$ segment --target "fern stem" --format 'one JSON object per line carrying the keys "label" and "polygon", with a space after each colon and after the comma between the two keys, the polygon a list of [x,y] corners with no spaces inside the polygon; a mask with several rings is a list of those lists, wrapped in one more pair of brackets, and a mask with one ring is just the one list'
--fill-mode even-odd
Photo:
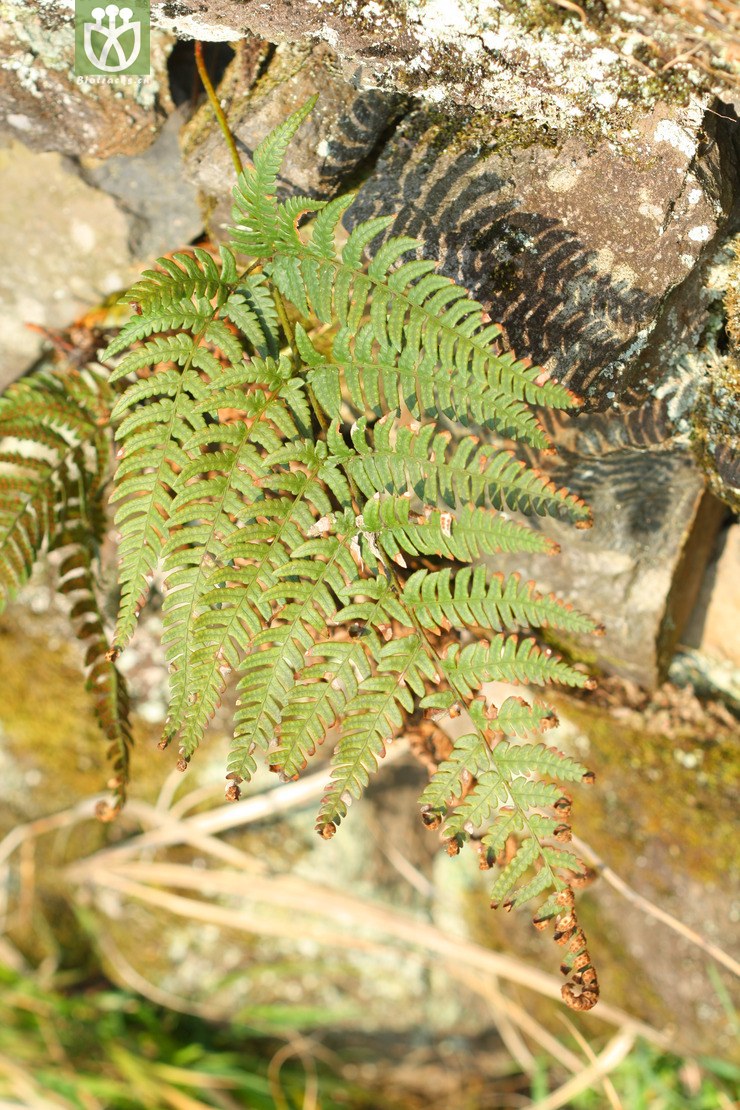
{"label": "fern stem", "polygon": [[201,41],[195,41],[195,60],[199,75],[218,123],[224,136],[231,155],[232,161],[239,176],[243,171],[243,165],[232,133],[210,78],[203,57]]}

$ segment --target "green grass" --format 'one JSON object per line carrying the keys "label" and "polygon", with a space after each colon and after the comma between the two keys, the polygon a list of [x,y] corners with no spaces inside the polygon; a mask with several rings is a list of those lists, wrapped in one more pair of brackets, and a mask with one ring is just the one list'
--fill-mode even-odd
{"label": "green grass", "polygon": [[[226,1110],[344,1110],[361,1107],[405,1110],[419,1107],[418,1095],[360,1090],[341,1077],[342,1062],[296,1032],[272,1033],[271,1027],[286,1030],[286,1010],[260,1009],[260,1028],[241,1023],[220,1024],[165,1009],[101,981],[79,985],[42,987],[36,979],[0,968],[0,1103],[10,1106],[88,1110],[200,1110],[211,1107]],[[740,1090],[740,1068],[726,1061],[708,1058],[686,1060],[640,1043],[609,1077],[624,1110],[732,1110]],[[569,1110],[608,1110],[610,1103],[599,1084],[567,1102]],[[534,1078],[530,1093],[534,1106],[562,1081],[544,1063]],[[465,1110],[501,1106],[502,1091],[484,1090],[465,1103]],[[316,1014],[314,1024],[324,1024]]]}
{"label": "green grass", "polygon": [[[88,1110],[123,1110],[173,1108],[177,1110],[198,1110],[202,1107],[247,1107],[251,1110],[313,1106],[326,1110],[348,1105],[345,1083],[341,1105],[334,1100],[339,1081],[311,1056],[310,1045],[303,1050],[303,1064],[294,1057],[277,1070],[286,1042],[246,1025],[213,1025],[195,1017],[166,1010],[137,997],[100,983],[66,990],[41,988],[35,981],[0,968],[0,1099],[22,1099],[21,1106],[51,1105]],[[317,1103],[312,1092],[315,1083],[321,1087],[321,1100]]]}
{"label": "green grass", "polygon": [[[740,1068],[728,1061],[705,1057],[686,1059],[660,1051],[640,1040],[625,1060],[608,1076],[624,1110],[734,1110],[740,1091]],[[571,1099],[567,1104],[568,1110],[607,1110],[609,1104],[602,1085],[597,1085]],[[547,1068],[543,1067],[534,1080],[532,1094],[534,1100],[545,1097],[555,1085],[549,1078]]]}

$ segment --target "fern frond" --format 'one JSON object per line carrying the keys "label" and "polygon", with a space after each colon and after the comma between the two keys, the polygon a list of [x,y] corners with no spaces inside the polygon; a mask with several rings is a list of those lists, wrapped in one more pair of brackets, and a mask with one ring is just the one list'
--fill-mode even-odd
{"label": "fern frond", "polygon": [[[567,884],[562,872],[582,873],[583,865],[573,854],[549,843],[552,838],[569,838],[568,827],[562,824],[560,802],[566,802],[557,784],[541,780],[541,775],[578,782],[587,772],[579,762],[544,744],[513,744],[489,728],[463,737],[455,743],[449,760],[443,763],[419,800],[428,825],[443,819],[443,834],[453,855],[476,830],[484,829],[481,844],[485,859],[492,865],[515,834],[526,834],[502,869],[492,887],[492,900],[497,903],[506,899],[509,906],[520,905],[549,889],[560,890]],[[523,886],[517,885],[536,863],[538,870]],[[494,719],[493,727],[505,723],[506,713]],[[543,814],[540,809],[553,809],[553,815]]]}
{"label": "fern frond", "polygon": [[133,738],[129,716],[129,700],[125,679],[114,663],[107,658],[108,643],[96,594],[92,548],[99,537],[90,531],[87,520],[80,520],[79,525],[57,537],[54,545],[64,549],[64,555],[58,571],[59,590],[71,603],[70,619],[76,636],[83,647],[87,686],[98,723],[108,742],[107,756],[112,772],[107,785],[113,794],[113,806],[103,802],[99,807],[98,816],[106,821],[112,819],[125,803],[130,775],[130,762]]}
{"label": "fern frond", "polygon": [[118,810],[125,800],[132,740],[125,683],[113,664],[106,659],[107,641],[95,590],[94,564],[106,525],[100,499],[108,473],[110,446],[105,425],[112,393],[100,374],[64,367],[56,371],[40,369],[11,386],[0,400],[0,612],[27,580],[34,563],[43,549],[61,551],[63,557],[58,570],[58,590],[69,599],[71,624],[83,647],[83,660],[96,717],[109,743],[108,755],[112,765],[113,810],[105,806],[106,815]]}
{"label": "fern frond", "polygon": [[219,302],[225,299],[237,277],[236,265],[233,253],[224,245],[221,249],[221,265],[220,271],[211,255],[199,248],[194,248],[192,255],[184,252],[175,253],[169,258],[158,258],[159,270],[146,270],[121,299],[121,303],[136,303],[145,315],[176,300],[190,299],[194,296],[210,301],[216,298]]}
{"label": "fern frond", "polygon": [[411,555],[434,555],[462,562],[471,562],[483,555],[504,552],[527,552],[554,553],[558,548],[542,534],[490,510],[469,506],[462,507],[455,514],[427,507],[422,515],[412,515],[410,498],[402,496],[383,496],[376,494],[365,503],[362,516],[362,528],[372,533],[380,546],[390,558],[402,565],[401,552]]}
{"label": "fern frond", "polygon": [[302,355],[311,367],[311,380],[319,403],[331,419],[340,418],[342,387],[346,390],[355,409],[361,414],[369,411],[378,417],[403,405],[416,419],[443,416],[464,426],[474,425],[489,428],[505,438],[520,439],[539,449],[549,448],[550,441],[527,403],[503,389],[487,364],[481,368],[483,377],[474,377],[466,371],[450,370],[438,362],[425,358],[415,363],[411,348],[405,347],[399,352],[393,347],[379,348],[371,324],[362,326],[353,338],[348,328],[341,328],[334,339],[330,361],[321,356],[302,336]]}
{"label": "fern frond", "polygon": [[[278,202],[277,184],[286,147],[314,105],[310,100],[262,142],[234,191],[234,227],[220,267],[203,250],[175,255],[144,275],[129,295],[136,313],[106,350],[107,358],[127,352],[110,376],[126,388],[113,413],[123,450],[116,477],[123,595],[115,643],[126,643],[155,566],[164,567],[164,638],[173,688],[164,741],[178,740],[182,767],[190,760],[218,704],[228,671],[238,673],[235,733],[228,764],[228,798],[253,774],[260,751],[272,769],[293,779],[335,726],[339,732],[317,828],[329,837],[364,790],[386,749],[420,708],[469,714],[472,724],[435,773],[421,801],[427,824],[441,824],[451,853],[474,835],[485,865],[501,865],[493,895],[512,906],[552,891],[547,912],[561,919],[569,879],[581,865],[562,845],[569,837],[561,818],[571,804],[550,780],[583,777],[582,766],[535,740],[556,719],[548,708],[509,698],[497,712],[477,695],[487,681],[590,685],[580,670],[516,631],[552,627],[579,634],[596,631],[594,622],[528,582],[465,565],[503,551],[554,553],[558,548],[538,531],[508,517],[509,511],[590,525],[584,502],[505,450],[447,429],[448,422],[549,449],[536,407],[572,409],[578,402],[568,390],[500,346],[500,331],[478,302],[419,255],[417,240],[391,234],[392,216],[356,223],[343,244],[339,224],[353,197],[321,202],[297,195]],[[54,453],[56,428],[49,426],[39,447]],[[39,463],[23,470],[29,501]],[[238,274],[234,251],[252,256],[247,272]],[[26,547],[35,551],[46,525],[37,533],[29,526]],[[43,522],[49,510],[39,503],[30,516]],[[435,567],[432,559],[448,560],[459,569]],[[6,458],[13,474],[12,440]],[[488,641],[468,642],[485,631]]]}
{"label": "fern frond", "polygon": [[387,746],[402,729],[406,714],[413,709],[415,697],[423,696],[427,682],[434,681],[435,673],[420,636],[412,634],[383,645],[379,654],[377,675],[369,677],[360,684],[356,694],[347,704],[339,742],[332,758],[331,778],[319,810],[316,829],[326,838],[332,836],[347,812],[352,800],[360,797],[385,753]]}
{"label": "fern frond", "polygon": [[220,451],[201,454],[185,466],[180,475],[181,489],[172,502],[169,521],[169,538],[161,550],[167,587],[163,609],[163,642],[170,667],[171,698],[168,714],[167,739],[177,735],[183,727],[191,701],[207,695],[192,681],[191,668],[195,623],[200,612],[210,573],[221,559],[227,540],[244,508],[244,501],[253,501],[257,492],[255,482],[266,473],[259,454],[250,442],[247,425],[208,426],[203,436],[196,437],[200,445],[218,447]]}
{"label": "fern frond", "polygon": [[[191,457],[188,444],[204,426],[213,388],[231,375],[245,373],[242,341],[219,314],[221,308],[240,317],[248,339],[266,350],[274,341],[272,316],[265,312],[258,281],[243,284],[240,299],[235,299],[238,279],[233,253],[224,248],[220,272],[209,254],[196,248],[193,256],[182,254],[158,261],[162,271],[148,271],[128,295],[139,311],[103,353],[108,359],[137,340],[159,333],[125,356],[109,377],[115,383],[147,367],[155,370],[149,377],[131,382],[113,410],[112,420],[119,423],[117,438],[123,447],[123,457],[117,471],[114,501],[122,501],[115,518],[121,533],[121,599],[114,650],[121,651],[134,631],[137,612],[145,597],[151,577],[163,553],[180,504],[176,499]],[[179,722],[183,706],[176,707]]]}
{"label": "fern frond", "polygon": [[[315,220],[312,239],[305,244],[297,233],[293,217],[282,220],[273,193],[280,159],[289,139],[305,117],[305,106],[276,131],[254,169],[241,176],[235,195],[234,219],[241,222],[232,232],[232,244],[246,253],[269,258],[268,270],[283,295],[306,317],[311,310],[323,323],[335,319],[353,335],[368,315],[370,333],[382,350],[403,353],[405,371],[419,370],[421,378],[437,363],[460,375],[486,383],[488,388],[499,391],[501,404],[506,396],[532,404],[569,408],[576,402],[570,392],[558,383],[542,380],[542,371],[507,354],[501,355],[491,344],[499,334],[498,326],[487,324],[483,307],[452,281],[433,272],[436,264],[417,260],[397,266],[403,255],[418,248],[418,241],[405,237],[389,237],[375,253],[365,273],[362,263],[365,248],[393,222],[393,217],[377,217],[355,226],[341,252],[330,248],[330,236],[336,224],[338,205],[324,221]],[[532,424],[531,431],[541,444],[545,435]],[[497,420],[494,407],[486,400],[488,418]],[[258,194],[258,183],[263,185],[262,200]]]}
{"label": "fern frond", "polygon": [[[307,417],[300,381],[286,380],[279,365],[257,360],[247,371],[223,376],[228,388],[238,379],[267,379],[273,390],[260,389],[245,396],[230,388],[219,392],[219,403],[241,406],[250,422],[207,426],[185,445],[204,451],[181,472],[181,491],[174,502],[170,522],[174,532],[163,551],[168,592],[165,602],[165,636],[172,673],[173,697],[168,715],[166,742],[182,731],[183,754],[189,759],[217,703],[225,673],[237,666],[234,639],[246,650],[245,622],[250,615],[250,589],[258,588],[263,591],[252,614],[252,635],[259,631],[272,600],[263,592],[276,584],[275,570],[290,558],[281,534],[283,525],[295,545],[301,534],[295,525],[301,518],[308,529],[315,519],[303,506],[304,516],[296,512],[297,502],[270,538],[263,525],[255,533],[254,514],[270,515],[277,506],[278,518],[288,504],[284,501],[264,500],[264,490],[280,491],[281,484],[309,502],[328,508],[321,487],[314,481],[323,464],[316,458],[314,473],[298,477],[298,485],[287,474],[282,483],[272,470],[279,460],[307,461],[304,449],[285,449],[280,436],[299,437],[294,415],[301,421]],[[247,583],[231,583],[228,617],[219,593],[219,617],[205,616],[214,599],[214,570],[242,554],[258,555],[257,574]],[[210,659],[204,656],[197,639],[207,627]],[[217,626],[224,635],[216,641],[212,638]],[[252,544],[257,534],[259,551]],[[268,579],[261,577],[270,567]]]}
{"label": "fern frond", "polygon": [[[273,567],[289,557],[285,545],[285,537],[291,531],[293,503],[288,498],[270,502],[273,519],[266,525],[250,523],[242,518],[243,525],[238,534],[241,552],[249,551],[250,563],[245,567],[230,567],[210,573],[201,599],[204,610],[196,616],[193,634],[193,650],[189,666],[193,697],[187,696],[187,711],[182,722],[168,713],[166,739],[179,734],[180,752],[188,760],[197,747],[207,726],[217,707],[228,675],[237,669],[240,659],[253,639],[271,618],[271,607],[264,602],[264,591],[274,582]],[[255,771],[256,764],[241,753],[229,763],[229,772],[246,779]],[[274,519],[276,505],[282,510],[282,520]],[[253,509],[253,515],[263,510],[260,504]]]}
{"label": "fern frond", "polygon": [[135,343],[155,333],[165,333],[171,330],[190,332],[195,335],[202,331],[234,291],[238,280],[234,256],[226,246],[221,249],[222,266],[220,272],[210,254],[196,247],[192,255],[181,253],[156,260],[160,270],[146,270],[142,277],[121,299],[121,303],[128,303],[134,306],[134,315],[124,324],[117,337],[110,342],[101,355],[103,362],[111,359]]}
{"label": "fern frond", "polygon": [[[422,812],[426,823],[437,827],[441,818],[454,801],[463,795],[465,789],[473,780],[476,774],[485,767],[488,759],[488,746],[485,733],[480,730],[470,733],[466,733],[456,739],[449,757],[437,767],[434,774],[419,800]],[[431,819],[432,815],[438,818],[434,823]]]}
{"label": "fern frond", "polygon": [[453,509],[459,501],[480,505],[486,502],[498,510],[507,508],[529,514],[545,515],[587,523],[590,514],[582,501],[513,457],[511,452],[482,447],[476,437],[468,436],[453,444],[451,434],[430,423],[415,428],[399,424],[391,412],[376,423],[369,440],[365,418],[360,418],[351,429],[352,450],[343,445],[336,433],[329,439],[330,447],[336,448],[347,472],[367,498],[376,494],[414,492],[426,505],[435,505],[440,500]]}
{"label": "fern frond", "polygon": [[458,691],[470,696],[477,692],[482,683],[494,681],[543,685],[550,683],[558,683],[573,687],[587,687],[591,681],[588,676],[577,670],[547,648],[540,648],[533,639],[519,640],[516,635],[508,636],[498,635],[491,642],[481,641],[461,648],[459,644],[452,644],[441,661],[443,673]]}
{"label": "fern frond", "polygon": [[254,153],[253,166],[242,173],[234,190],[235,207],[232,215],[237,227],[231,229],[231,241],[237,249],[250,256],[261,258],[271,254],[278,232],[278,206],[274,195],[278,176],[285,153],[293,136],[314,107],[317,97],[313,96],[259,144]]}
{"label": "fern frond", "polygon": [[162,379],[159,397],[140,407],[137,403],[141,392],[135,383],[120,399],[113,412],[113,420],[125,416],[117,432],[117,440],[123,444],[123,456],[116,475],[116,487],[111,500],[121,502],[114,521],[122,534],[119,549],[121,600],[115,636],[115,650],[120,651],[126,645],[135,627],[139,609],[146,595],[150,578],[158,562],[169,533],[169,520],[180,473],[190,461],[182,446],[203,424],[203,419],[195,410],[195,403],[205,395],[205,385],[196,370],[188,368],[175,377],[165,371],[154,375],[154,381]]}
{"label": "fern frond", "polygon": [[[283,714],[277,745],[270,754],[270,764],[288,778],[295,778],[305,766],[308,759],[324,740],[329,729],[345,716],[347,706],[357,695],[360,683],[369,678],[372,671],[370,662],[374,646],[365,640],[352,642],[328,641],[315,643],[306,656],[309,665],[302,671],[300,684],[296,684],[290,692]],[[310,664],[312,659],[325,661]]]}
{"label": "fern frond", "polygon": [[263,357],[277,357],[279,351],[280,341],[278,318],[275,304],[262,274],[250,274],[240,280],[235,292],[231,293],[221,307],[221,315],[235,325],[252,345],[257,354]]}
{"label": "fern frond", "polygon": [[532,582],[523,582],[517,573],[505,577],[501,574],[488,575],[484,566],[472,568],[464,567],[453,576],[450,568],[437,572],[417,571],[405,583],[402,596],[402,606],[426,628],[436,632],[441,627],[474,627],[499,631],[514,628],[557,628],[575,632],[594,632],[596,623],[553,595],[543,595],[537,592]]}
{"label": "fern frond", "polygon": [[279,617],[253,639],[250,652],[241,664],[234,744],[236,752],[259,747],[268,750],[279,729],[282,735],[282,759],[291,765],[301,759],[294,750],[301,740],[291,728],[286,735],[282,728],[283,710],[289,700],[316,640],[339,609],[338,595],[356,575],[356,568],[349,550],[350,535],[307,541],[293,549],[290,559],[274,571],[275,582],[265,593],[265,602],[279,605]]}
{"label": "fern frond", "polygon": [[105,479],[109,447],[100,421],[107,404],[101,398],[104,388],[100,378],[89,371],[80,376],[75,389],[67,389],[66,376],[42,369],[10,386],[0,400],[0,613],[25,584],[40,553],[68,518],[77,518],[79,494],[97,490]]}

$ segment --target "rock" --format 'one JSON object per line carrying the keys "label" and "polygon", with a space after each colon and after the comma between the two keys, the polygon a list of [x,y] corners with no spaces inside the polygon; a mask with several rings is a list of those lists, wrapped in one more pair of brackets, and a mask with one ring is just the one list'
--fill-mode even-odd
{"label": "rock", "polygon": [[[442,1030],[454,1027],[458,1036],[476,1035],[488,1022],[484,1004],[473,995],[462,994],[441,962],[431,978],[425,957],[404,945],[402,950],[393,935],[393,915],[397,909],[422,922],[429,922],[433,856],[440,845],[419,820],[415,802],[426,778],[419,765],[407,758],[380,773],[370,798],[357,806],[330,843],[315,836],[310,803],[284,817],[229,832],[229,842],[246,853],[248,872],[243,872],[245,900],[228,901],[240,910],[237,921],[205,924],[170,911],[165,901],[160,908],[123,897],[107,887],[103,872],[89,890],[75,891],[123,960],[112,960],[108,968],[117,979],[123,966],[129,965],[155,989],[168,991],[220,1021],[249,1007],[277,1005],[331,1013],[333,1023],[358,1031],[409,1036],[417,1029]],[[426,885],[423,895],[386,858],[385,845],[417,873],[417,886]],[[249,790],[267,788],[273,780],[264,772]],[[386,933],[377,918],[387,909],[390,928]],[[202,896],[209,897],[208,871],[203,871]],[[196,850],[194,868],[204,868],[204,854]],[[182,859],[183,848],[173,848],[171,859]],[[289,902],[296,893],[301,902],[300,910]],[[213,891],[217,911],[223,900]],[[218,744],[222,762],[226,746]]]}
{"label": "rock", "polygon": [[740,672],[740,524],[734,523],[722,534],[720,542],[714,552],[695,607],[681,641],[684,646],[692,648],[716,660],[729,664]]}
{"label": "rock", "polygon": [[[694,116],[661,106],[638,123],[642,139],[630,152],[617,154],[607,141],[590,145],[584,139],[511,123],[490,134],[481,115],[463,122],[423,111],[403,119],[347,217],[352,222],[392,210],[398,213],[392,232],[420,237],[429,256],[441,258],[443,271],[470,288],[504,329],[504,343],[541,364],[585,398],[584,412],[566,419],[543,414],[562,462],[529,455],[529,460],[584,497],[592,507],[595,525],[590,533],[546,526],[563,550],[559,559],[498,560],[496,565],[520,570],[606,623],[606,637],[577,647],[594,666],[653,688],[663,677],[695,596],[723,510],[703,495],[704,478],[688,449],[688,430],[675,421],[675,387],[665,384],[669,340],[680,355],[695,343],[709,316],[710,299],[697,294],[698,276],[731,225],[738,201],[731,173],[734,161],[700,153],[703,113],[697,105]],[[725,413],[740,402],[729,398]]]}
{"label": "rock", "polygon": [[[377,213],[398,212],[392,233],[418,236],[430,257],[440,257],[445,272],[469,287],[503,326],[507,344],[532,358],[586,398],[590,407],[607,407],[627,397],[633,405],[647,396],[645,372],[637,357],[661,319],[661,304],[709,252],[726,227],[738,195],[728,171],[712,157],[702,158],[700,140],[707,120],[700,104],[687,111],[661,106],[638,122],[634,142],[617,153],[606,140],[596,144],[576,136],[477,115],[462,121],[421,111],[404,119],[348,216],[353,222]],[[697,300],[685,307],[684,333],[705,317],[705,307]]]}
{"label": "rock", "polygon": [[[442,102],[507,114],[598,138],[606,133],[618,139],[635,114],[647,112],[661,100],[686,104],[693,92],[730,92],[740,67],[732,17],[723,12],[695,15],[703,22],[705,60],[686,44],[695,40],[696,29],[677,12],[636,1],[629,10],[579,12],[562,8],[532,11],[525,6],[493,7],[476,0],[453,6],[441,0],[383,3],[349,0],[339,6],[334,0],[286,0],[247,6],[236,0],[182,0],[152,5],[153,40],[171,42],[171,35],[208,41],[235,41],[253,34],[271,42],[311,43],[323,39],[338,55],[348,78],[361,66],[367,83],[421,97],[434,105]],[[12,87],[23,110],[7,109],[51,143],[75,142],[69,122],[86,127],[92,154],[101,155],[108,140],[101,131],[100,103],[106,100],[115,116],[116,86],[85,100],[67,81],[72,44],[69,0],[48,0],[22,4],[12,0],[6,38]],[[139,118],[133,96],[120,105],[134,124],[127,137],[123,113],[114,141],[136,143]],[[45,89],[55,107],[43,111],[39,101]],[[156,96],[166,86],[158,78],[153,90]]]}
{"label": "rock", "polygon": [[697,351],[685,355],[684,362],[693,372],[696,388],[694,407],[689,417],[694,448],[714,492],[736,512],[740,511],[740,234],[727,242],[719,254],[712,273],[711,292],[722,296],[722,304],[717,306],[702,337],[703,342]]}
{"label": "rock", "polygon": [[56,153],[35,153],[16,143],[0,151],[0,194],[3,198],[5,226],[0,249],[0,324],[4,338],[0,354],[0,386],[18,377],[38,354],[45,340],[42,333],[28,329],[27,324],[49,329],[65,328],[79,315],[116,291],[124,289],[138,275],[129,251],[130,225],[112,198],[83,183],[74,166]]}
{"label": "rock", "polygon": [[[388,210],[399,212],[392,231],[421,237],[428,255],[441,257],[445,272],[473,289],[505,331],[505,343],[534,358],[586,399],[586,412],[568,420],[544,416],[562,460],[530,459],[589,501],[596,524],[588,534],[557,525],[546,529],[562,546],[559,559],[497,560],[497,566],[521,571],[604,622],[607,635],[576,648],[594,666],[652,689],[664,676],[681,629],[698,590],[705,561],[722,517],[721,508],[703,496],[704,480],[671,417],[671,390],[661,394],[662,374],[655,368],[650,376],[639,352],[648,352],[651,333],[657,330],[688,347],[707,318],[707,302],[685,293],[680,314],[675,308],[687,274],[698,270],[710,242],[720,240],[735,204],[725,166],[697,154],[703,115],[698,109],[693,119],[662,106],[640,122],[642,141],[629,156],[617,155],[606,141],[592,147],[582,139],[519,126],[488,135],[479,116],[462,126],[424,112],[406,118],[362,189],[350,217],[354,221]],[[661,306],[667,304],[672,326],[665,325]]]}
{"label": "rock", "polygon": [[349,73],[360,64],[379,86],[398,88],[432,102],[479,107],[600,136],[606,132],[618,136],[634,111],[647,112],[661,99],[683,101],[695,89],[704,87],[731,93],[740,62],[736,46],[736,26],[731,13],[714,9],[711,14],[692,10],[692,19],[700,19],[708,62],[687,47],[687,40],[696,41],[696,28],[677,11],[635,0],[628,11],[616,6],[575,10],[556,6],[494,5],[475,0],[452,4],[445,0],[394,0],[390,3],[358,0],[285,0],[246,6],[236,0],[183,0],[172,15],[163,18],[161,7],[155,18],[175,32],[205,39],[242,36],[248,30],[271,42],[326,40],[341,57]]}
{"label": "rock", "polygon": [[169,98],[166,62],[174,39],[159,30],[151,33],[151,75],[129,83],[124,77],[113,77],[97,84],[74,76],[74,13],[68,3],[18,3],[13,0],[4,6],[4,20],[0,34],[0,137],[19,140],[36,151],[53,151],[71,156],[88,155],[104,158],[112,154],[140,152],[150,144],[172,106]]}
{"label": "rock", "polygon": [[[604,636],[551,641],[597,670],[620,676],[650,690],[663,680],[683,627],[700,588],[704,568],[725,510],[705,489],[703,479],[687,450],[644,451],[628,447],[587,451],[588,421],[573,421],[578,453],[563,449],[564,461],[549,471],[557,485],[567,484],[590,503],[595,523],[589,531],[574,531],[570,526],[547,520],[537,525],[561,545],[559,556],[495,557],[496,570],[517,571],[546,591],[552,590],[604,624]],[[589,424],[607,423],[603,417],[593,416]]]}
{"label": "rock", "polygon": [[[331,49],[324,42],[314,46],[278,46],[261,78],[252,86],[243,80],[243,66],[240,56],[232,62],[219,87],[219,96],[225,104],[230,125],[245,165],[250,160],[257,143],[314,93],[320,92],[318,104],[289,147],[282,174],[281,188],[320,198],[329,198],[371,156],[380,138],[401,110],[403,98],[373,89],[360,89],[346,79]],[[223,136],[214,122],[211,106],[205,102],[183,133],[183,147],[187,176],[209,199],[210,221],[215,233],[230,222],[234,168]]]}
{"label": "rock", "polygon": [[114,197],[130,223],[129,250],[144,265],[160,255],[191,243],[201,232],[203,223],[194,188],[184,178],[178,136],[184,120],[184,113],[179,109],[172,114],[162,128],[155,141],[146,151],[134,156],[118,155],[105,160],[83,159],[81,167],[84,179],[99,190]]}
{"label": "rock", "polygon": [[[599,690],[580,703],[560,701],[557,707],[564,724],[556,743],[574,747],[578,755],[596,774],[595,786],[577,791],[573,813],[573,829],[632,889],[730,954],[736,951],[740,936],[740,887],[733,861],[738,766],[736,758],[737,724],[721,706],[702,705],[691,691],[664,686],[655,694],[638,700],[634,710],[624,690],[614,691],[612,710],[600,704],[604,699]],[[733,1056],[737,1051],[716,979],[733,992],[732,975],[702,951],[627,899],[601,878],[580,895],[579,916],[589,937],[589,949],[598,966],[603,997],[660,1027],[673,1027],[677,1052]]]}

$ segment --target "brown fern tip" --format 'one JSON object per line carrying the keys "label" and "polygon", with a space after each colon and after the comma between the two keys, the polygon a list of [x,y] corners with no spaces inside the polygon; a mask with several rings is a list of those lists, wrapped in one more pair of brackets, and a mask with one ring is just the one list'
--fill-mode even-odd
{"label": "brown fern tip", "polygon": [[120,812],[121,808],[120,804],[112,804],[106,800],[102,799],[96,803],[94,812],[95,818],[102,823],[110,823],[116,819]]}

